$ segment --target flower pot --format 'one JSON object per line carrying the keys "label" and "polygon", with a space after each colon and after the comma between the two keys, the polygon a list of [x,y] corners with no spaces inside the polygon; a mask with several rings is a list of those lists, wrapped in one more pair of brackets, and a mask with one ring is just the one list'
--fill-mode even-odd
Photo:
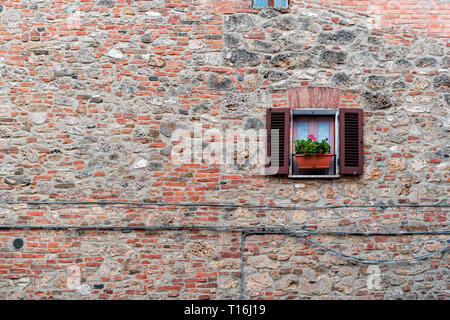
{"label": "flower pot", "polygon": [[296,154],[295,156],[298,166],[299,169],[326,169],[330,168],[331,162],[333,155],[333,154],[310,155],[302,155]]}

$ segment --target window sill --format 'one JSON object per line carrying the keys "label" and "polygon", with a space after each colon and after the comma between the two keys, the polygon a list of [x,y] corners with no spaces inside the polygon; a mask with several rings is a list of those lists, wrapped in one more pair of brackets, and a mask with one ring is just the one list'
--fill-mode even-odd
{"label": "window sill", "polygon": [[340,178],[340,175],[288,175],[288,178],[299,179],[308,179],[312,178],[317,179],[317,178],[330,179],[335,179]]}
{"label": "window sill", "polygon": [[252,9],[257,10],[269,9],[281,12],[282,13],[288,13],[290,12],[290,8],[286,8],[270,7],[252,7]]}

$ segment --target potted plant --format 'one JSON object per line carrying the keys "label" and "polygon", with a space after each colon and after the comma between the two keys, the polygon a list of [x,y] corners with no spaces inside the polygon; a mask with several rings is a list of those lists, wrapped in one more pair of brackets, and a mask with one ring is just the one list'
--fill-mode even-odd
{"label": "potted plant", "polygon": [[331,162],[333,156],[330,152],[331,147],[328,142],[328,138],[324,139],[320,142],[312,134],[306,139],[300,140],[296,140],[295,149],[295,155],[299,170],[300,169],[326,169],[330,168]]}

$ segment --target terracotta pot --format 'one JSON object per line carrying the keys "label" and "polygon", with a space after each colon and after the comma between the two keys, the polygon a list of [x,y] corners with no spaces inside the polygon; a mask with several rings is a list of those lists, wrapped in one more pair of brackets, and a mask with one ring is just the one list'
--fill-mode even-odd
{"label": "terracotta pot", "polygon": [[297,162],[299,170],[300,169],[326,169],[330,168],[331,162],[333,155],[333,154],[311,155],[310,156],[297,154],[295,155]]}

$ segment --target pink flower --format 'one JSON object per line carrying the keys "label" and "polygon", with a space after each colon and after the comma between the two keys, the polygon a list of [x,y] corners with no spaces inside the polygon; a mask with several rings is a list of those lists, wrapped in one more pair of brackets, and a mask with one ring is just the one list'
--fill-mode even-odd
{"label": "pink flower", "polygon": [[316,136],[315,138],[313,134],[311,134],[307,137],[309,137],[313,140],[317,140]]}

